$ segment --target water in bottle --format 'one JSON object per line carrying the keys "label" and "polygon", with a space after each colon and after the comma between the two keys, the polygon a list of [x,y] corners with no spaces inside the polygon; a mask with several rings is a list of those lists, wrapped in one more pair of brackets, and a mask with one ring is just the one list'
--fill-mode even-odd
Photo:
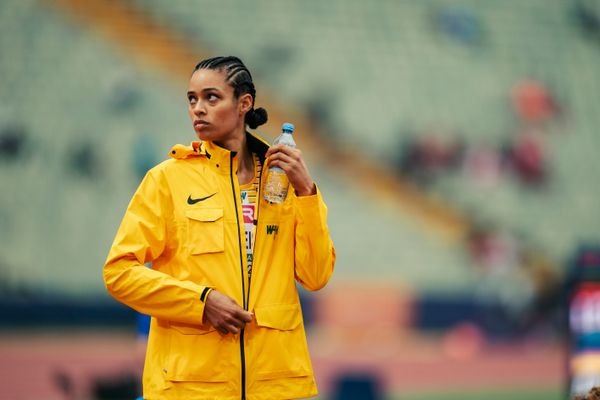
{"label": "water in bottle", "polygon": [[[270,167],[268,170],[267,179],[264,191],[264,199],[272,203],[282,203],[287,197],[289,182],[288,178],[284,170],[278,167]],[[293,138],[294,125],[290,123],[284,123],[282,126],[282,134],[274,141],[273,145],[282,144],[293,148],[297,147]]]}

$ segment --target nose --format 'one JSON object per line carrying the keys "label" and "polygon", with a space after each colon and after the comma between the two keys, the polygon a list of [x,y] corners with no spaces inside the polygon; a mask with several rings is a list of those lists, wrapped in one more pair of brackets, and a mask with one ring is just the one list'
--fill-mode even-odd
{"label": "nose", "polygon": [[205,115],[206,113],[206,107],[204,106],[204,102],[203,102],[199,100],[192,106],[192,110],[195,115]]}

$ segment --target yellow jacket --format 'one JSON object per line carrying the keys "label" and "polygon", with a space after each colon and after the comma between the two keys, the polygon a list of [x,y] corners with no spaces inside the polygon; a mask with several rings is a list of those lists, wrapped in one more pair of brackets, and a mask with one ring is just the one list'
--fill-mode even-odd
{"label": "yellow jacket", "polygon": [[[145,399],[287,399],[314,396],[317,392],[307,346],[296,281],[308,290],[318,290],[325,285],[333,272],[335,253],[326,222],[327,210],[319,192],[314,196],[297,197],[291,188],[285,203],[272,204],[259,197],[252,278],[249,286],[245,248],[245,237],[235,154],[208,142],[194,142],[191,146],[175,145],[171,151],[171,158],[149,171],[131,200],[104,266],[104,279],[107,289],[116,299],[141,312],[152,316],[143,382]],[[239,335],[220,335],[211,325],[202,325],[204,306],[202,295],[209,286],[231,297],[240,305],[254,314],[254,319]],[[248,145],[262,160],[269,145],[248,133]],[[152,268],[145,268],[146,262],[152,262]],[[261,179],[261,192],[266,179]]]}

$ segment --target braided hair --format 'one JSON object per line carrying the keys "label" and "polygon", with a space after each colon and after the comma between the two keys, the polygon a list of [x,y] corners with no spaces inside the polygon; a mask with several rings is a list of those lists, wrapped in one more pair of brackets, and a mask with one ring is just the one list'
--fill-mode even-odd
{"label": "braided hair", "polygon": [[201,69],[205,69],[223,71],[226,73],[226,82],[233,87],[235,99],[239,98],[243,94],[250,94],[252,97],[252,108],[245,114],[245,123],[252,129],[256,129],[257,127],[266,123],[268,118],[267,111],[262,107],[255,109],[254,106],[256,95],[256,90],[250,72],[239,58],[232,56],[220,56],[203,60],[196,65],[193,72]]}

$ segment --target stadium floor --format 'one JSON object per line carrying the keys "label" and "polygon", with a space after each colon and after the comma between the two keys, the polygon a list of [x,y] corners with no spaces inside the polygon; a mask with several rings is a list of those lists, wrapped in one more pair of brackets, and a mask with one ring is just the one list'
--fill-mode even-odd
{"label": "stadium floor", "polygon": [[483,400],[481,399],[490,400],[560,400],[564,399],[564,392],[556,389],[538,390],[532,389],[530,390],[512,390],[478,391],[454,392],[441,392],[419,393],[407,393],[397,396],[392,396],[389,400]]}
{"label": "stadium floor", "polygon": [[[560,399],[564,382],[563,371],[564,354],[558,345],[534,343],[497,346],[486,345],[468,353],[450,353],[439,338],[410,334],[397,338],[395,344],[379,340],[380,346],[372,346],[367,350],[358,342],[352,342],[353,350],[345,347],[344,340],[335,339],[321,332],[311,331],[309,341],[317,380],[323,399],[335,391],[335,381],[344,374],[356,372],[369,372],[380,381],[390,400],[429,400],[510,399],[515,400]],[[3,384],[0,388],[0,399],[20,399],[43,398],[47,400],[61,400],[67,398],[60,386],[68,376],[70,392],[85,399],[95,381],[113,379],[137,373],[141,370],[143,347],[129,331],[87,330],[26,331],[22,332],[0,332],[0,374]]]}

